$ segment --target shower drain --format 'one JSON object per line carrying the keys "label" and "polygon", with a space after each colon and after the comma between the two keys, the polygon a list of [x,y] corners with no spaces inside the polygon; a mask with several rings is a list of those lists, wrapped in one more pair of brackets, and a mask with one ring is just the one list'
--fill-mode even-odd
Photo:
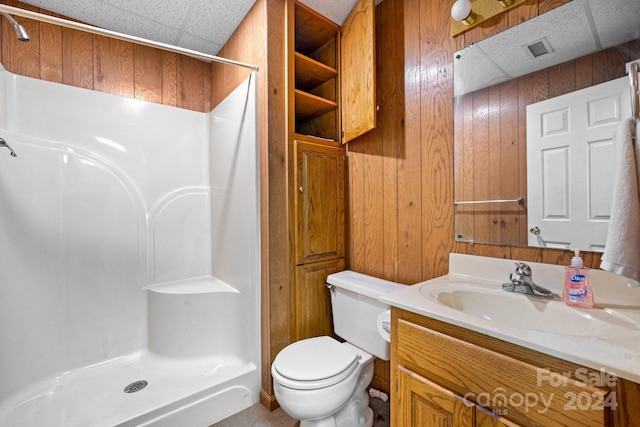
{"label": "shower drain", "polygon": [[145,380],[141,380],[133,382],[125,387],[124,390],[125,393],[134,393],[139,391],[145,388],[148,384],[149,383]]}

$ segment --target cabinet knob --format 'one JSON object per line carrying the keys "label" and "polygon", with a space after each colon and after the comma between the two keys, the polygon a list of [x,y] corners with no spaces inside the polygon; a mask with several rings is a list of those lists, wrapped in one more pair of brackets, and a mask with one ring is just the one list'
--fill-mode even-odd
{"label": "cabinet knob", "polygon": [[299,194],[300,193],[303,193],[304,191],[302,186],[301,185],[298,189]]}
{"label": "cabinet knob", "polygon": [[533,234],[535,235],[539,235],[541,231],[539,227],[535,226],[533,227],[531,227],[529,231]]}

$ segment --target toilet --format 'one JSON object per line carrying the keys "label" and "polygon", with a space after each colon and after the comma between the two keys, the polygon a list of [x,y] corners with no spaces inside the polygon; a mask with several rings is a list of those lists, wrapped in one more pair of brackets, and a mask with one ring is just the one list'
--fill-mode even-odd
{"label": "toilet", "polygon": [[401,289],[403,285],[347,270],[329,275],[326,283],[330,291],[335,334],[347,341],[341,343],[328,335],[306,339],[293,343],[283,349],[276,357],[271,368],[276,399],[285,412],[300,422],[300,427],[340,427],[371,426],[373,422],[373,412],[369,407],[369,396],[366,390],[373,376],[374,357],[389,361],[390,352],[388,328],[389,306],[376,300],[381,295]]}

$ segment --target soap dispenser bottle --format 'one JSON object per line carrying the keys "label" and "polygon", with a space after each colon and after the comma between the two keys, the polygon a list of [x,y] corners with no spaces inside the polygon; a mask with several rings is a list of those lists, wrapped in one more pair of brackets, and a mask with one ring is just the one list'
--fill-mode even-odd
{"label": "soap dispenser bottle", "polygon": [[592,289],[589,278],[590,270],[583,266],[583,262],[579,255],[579,251],[575,249],[575,256],[572,258],[570,266],[565,267],[565,280],[563,294],[563,300],[567,305],[584,308],[592,308],[594,305],[594,299]]}

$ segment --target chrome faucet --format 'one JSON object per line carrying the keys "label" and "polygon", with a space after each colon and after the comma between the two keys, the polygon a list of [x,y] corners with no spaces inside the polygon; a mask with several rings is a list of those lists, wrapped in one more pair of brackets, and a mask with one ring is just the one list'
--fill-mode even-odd
{"label": "chrome faucet", "polygon": [[509,275],[510,283],[505,283],[501,286],[504,290],[529,295],[540,297],[551,298],[553,295],[551,291],[534,283],[532,277],[532,270],[527,264],[520,262],[515,262],[516,267],[515,272]]}
{"label": "chrome faucet", "polygon": [[10,145],[2,138],[0,138],[0,147],[5,147],[10,151],[10,155],[13,157],[17,157],[17,155]]}

